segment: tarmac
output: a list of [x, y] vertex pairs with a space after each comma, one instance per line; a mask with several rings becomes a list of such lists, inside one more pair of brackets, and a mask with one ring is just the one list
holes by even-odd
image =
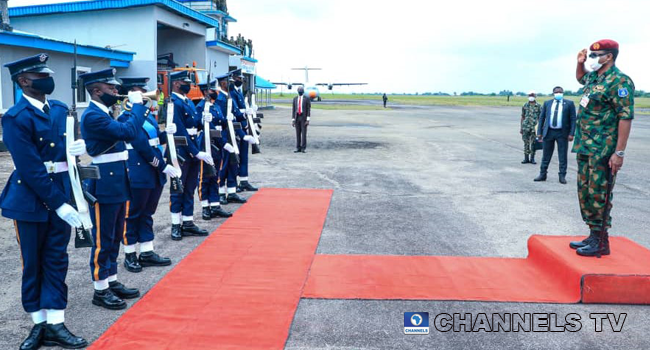
[[[313, 110], [309, 128], [307, 153], [294, 153], [295, 133], [290, 124], [290, 109], [283, 107], [264, 111], [261, 154], [250, 156], [250, 180], [255, 186], [281, 188], [332, 188], [334, 193], [317, 254], [427, 255], [525, 257], [527, 238], [533, 234], [556, 235], [581, 235], [589, 232], [581, 219], [577, 200], [575, 155], [569, 154], [568, 185], [559, 184], [557, 176], [557, 153], [552, 161], [547, 182], [532, 182], [539, 171], [541, 152], [537, 152], [538, 165], [522, 164], [523, 144], [519, 131], [520, 109], [507, 107], [400, 107], [375, 111]], [[650, 341], [650, 316], [648, 306], [626, 305], [543, 304], [445, 301], [390, 301], [302, 299], [296, 312], [285, 349], [573, 349], [646, 348]], [[650, 204], [650, 121], [640, 115], [633, 123], [624, 166], [617, 179], [614, 198], [612, 235], [625, 236], [650, 249]], [[578, 332], [439, 332], [432, 326], [430, 335], [404, 335], [404, 312], [429, 312], [431, 320], [440, 313], [487, 314], [490, 321], [492, 313], [556, 313], [561, 324], [567, 314], [580, 314], [582, 327]], [[0, 272], [0, 349], [15, 349], [29, 332], [31, 321], [20, 304], [20, 260], [11, 219], [0, 220], [0, 262], [4, 268]], [[90, 303], [93, 292], [88, 263], [89, 249], [75, 249], [70, 245], [69, 296], [66, 324], [73, 332], [93, 341], [124, 312], [100, 309]], [[155, 218], [156, 251], [177, 263], [201, 243], [202, 237], [188, 237], [179, 242], [171, 241], [167, 190]], [[137, 274], [124, 271], [120, 254], [118, 278], [128, 286], [138, 287], [144, 294], [173, 267], [149, 268]], [[596, 332], [589, 313], [627, 313], [623, 329], [615, 333], [606, 321], [602, 332]], [[195, 223], [209, 230], [215, 230], [224, 219], [201, 221], [198, 198], [195, 202]], [[0, 182], [4, 183], [12, 169], [11, 157], [4, 152], [0, 157]], [[224, 209], [235, 210], [239, 205], [228, 204]]]

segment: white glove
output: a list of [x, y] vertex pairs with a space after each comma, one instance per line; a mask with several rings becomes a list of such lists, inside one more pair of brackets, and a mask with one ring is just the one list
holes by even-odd
[[213, 115], [212, 117], [211, 113], [205, 113], [203, 114], [202, 123], [208, 122], [206, 123], [210, 123], [213, 119]]
[[255, 112], [254, 111], [252, 108], [246, 108], [246, 114], [251, 115]]
[[228, 152], [230, 153], [234, 153], [235, 149], [234, 148], [230, 143], [226, 143], [223, 148]]
[[82, 225], [79, 214], [71, 205], [65, 203], [56, 210], [56, 214], [63, 220], [68, 224], [73, 227], [81, 227]]
[[234, 116], [230, 113], [229, 113], [226, 118], [228, 121], [232, 121], [234, 120]]
[[243, 137], [243, 140], [249, 143], [250, 144], [251, 144], [255, 143], [255, 139], [251, 136], [249, 135], [247, 135]]
[[143, 102], [143, 97], [141, 92], [137, 91], [131, 91], [129, 92], [128, 93], [128, 99], [131, 104], [135, 104], [137, 103], [142, 104]]
[[166, 125], [165, 132], [168, 134], [175, 134], [177, 131], [176, 125], [174, 123], [170, 123]]
[[85, 141], [82, 138], [71, 143], [68, 150], [71, 155], [74, 156], [81, 156], [87, 153]]
[[182, 174], [182, 171], [179, 169], [175, 168], [175, 167], [167, 164], [163, 171], [163, 173], [164, 173], [170, 177], [175, 178], [180, 178]]
[[207, 154], [206, 152], [200, 151], [195, 157], [203, 161], [208, 164], [213, 165], [214, 165], [213, 159], [212, 159], [211, 155]]

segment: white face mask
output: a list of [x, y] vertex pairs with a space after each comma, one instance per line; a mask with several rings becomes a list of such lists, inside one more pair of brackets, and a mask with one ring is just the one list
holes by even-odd
[[600, 69], [603, 65], [604, 64], [599, 63], [599, 57], [595, 57], [597, 58], [588, 58], [586, 62], [585, 62], [589, 67], [592, 71], [596, 71]]
[[535, 97], [531, 97], [533, 96], [529, 97], [528, 96], [528, 100], [531, 102], [535, 101]]

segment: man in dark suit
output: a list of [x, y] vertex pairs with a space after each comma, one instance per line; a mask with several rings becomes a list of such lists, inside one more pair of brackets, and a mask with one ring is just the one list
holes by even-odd
[[558, 146], [559, 168], [559, 182], [566, 185], [568, 142], [573, 141], [576, 123], [576, 110], [573, 101], [567, 100], [563, 98], [563, 88], [558, 86], [553, 89], [554, 99], [545, 102], [541, 111], [537, 134], [538, 138], [543, 139], [543, 157], [539, 175], [533, 181], [545, 181], [547, 178], [547, 172], [555, 147], [556, 142]]
[[292, 125], [296, 130], [296, 149], [293, 153], [303, 152], [301, 153], [306, 153], [307, 136], [306, 136], [310, 118], [311, 102], [309, 97], [304, 97], [304, 89], [301, 85], [298, 89], [298, 95], [293, 99], [292, 118]]

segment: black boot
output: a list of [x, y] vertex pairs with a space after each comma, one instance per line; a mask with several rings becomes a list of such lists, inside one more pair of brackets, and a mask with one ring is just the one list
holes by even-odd
[[127, 306], [126, 302], [118, 297], [112, 292], [110, 288], [101, 291], [95, 290], [93, 297], [92, 304], [103, 307], [108, 309], [115, 310], [123, 309]]
[[181, 225], [179, 224], [172, 224], [171, 233], [171, 239], [177, 241], [182, 240], [182, 232]]
[[567, 182], [564, 174], [560, 174], [559, 177], [559, 182], [562, 184], [567, 184]]
[[240, 184], [240, 188], [245, 191], [258, 191], [258, 189], [250, 184], [248, 181], [241, 181]]
[[545, 173], [540, 173], [534, 180], [535, 182], [546, 181], [547, 177], [547, 174]]
[[523, 164], [525, 164], [530, 163], [529, 156], [528, 154], [525, 154], [524, 160], [520, 163]]
[[116, 281], [111, 281], [113, 282], [109, 282], [109, 289], [118, 297], [122, 299], [131, 299], [139, 297], [140, 293], [138, 289], [134, 288], [128, 288], [120, 282]]
[[126, 253], [125, 256], [124, 265], [127, 271], [135, 273], [141, 272], [143, 267], [139, 264], [137, 256], [135, 252], [133, 253]]
[[220, 194], [219, 197], [220, 199], [219, 200], [221, 205], [227, 205], [228, 203], [228, 202], [227, 198], [225, 194]]
[[530, 156], [530, 163], [533, 164], [537, 164], [535, 160], [535, 153], [532, 153]]
[[231, 217], [232, 215], [232, 213], [226, 211], [217, 206], [213, 206], [212, 208], [211, 206], [211, 216], [212, 218], [221, 217]]
[[241, 197], [235, 193], [228, 195], [228, 201], [234, 203], [246, 203], [246, 199], [245, 199]]
[[296, 148], [296, 150], [294, 150], [294, 153], [300, 153], [302, 151], [300, 147]]
[[45, 332], [43, 341], [43, 345], [48, 346], [59, 346], [63, 348], [70, 349], [76, 349], [83, 348], [88, 346], [88, 342], [84, 339], [73, 334], [65, 327], [64, 323], [57, 324], [47, 324], [45, 327]]
[[594, 229], [590, 230], [590, 234], [588, 237], [581, 241], [571, 241], [569, 245], [571, 249], [576, 249], [584, 247], [590, 245], [593, 240], [597, 239], [599, 234], [598, 230], [592, 230]]
[[576, 253], [581, 256], [591, 257], [594, 256], [599, 257], [602, 255], [609, 255], [610, 253], [608, 235], [606, 231], [602, 239], [602, 245], [601, 243], [601, 239], [599, 234], [588, 246], [576, 249]]
[[206, 236], [208, 235], [208, 231], [200, 228], [193, 223], [193, 221], [184, 221], [182, 225], [181, 230], [183, 236]]
[[212, 217], [210, 208], [209, 206], [207, 207], [203, 207], [202, 210], [202, 219], [205, 220], [210, 220]]
[[147, 252], [142, 252], [139, 257], [139, 262], [142, 267], [159, 266], [167, 266], [171, 265], [171, 259], [165, 257], [161, 257], [156, 253], [152, 251]]
[[40, 322], [42, 323], [35, 324], [31, 330], [28, 336], [22, 343], [19, 349], [22, 350], [35, 350], [39, 348], [43, 344], [43, 340], [46, 326], [46, 322]]

